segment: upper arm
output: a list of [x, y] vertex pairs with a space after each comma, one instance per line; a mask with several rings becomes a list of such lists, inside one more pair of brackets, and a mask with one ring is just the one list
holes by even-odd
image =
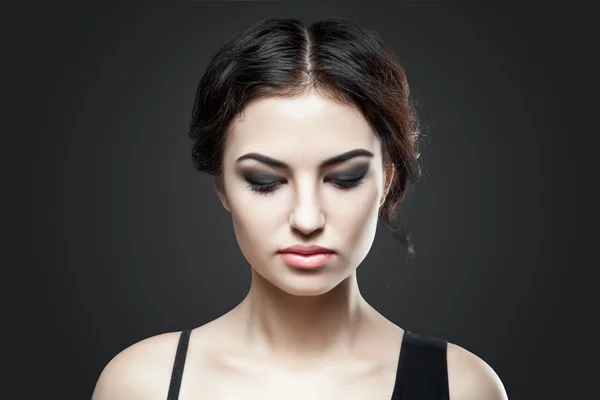
[[177, 338], [176, 334], [168, 333], [143, 340], [129, 347], [118, 354], [105, 366], [96, 383], [92, 396], [92, 400], [144, 400], [157, 398], [164, 392], [163, 398], [167, 397], [168, 387]]
[[447, 355], [450, 396], [450, 400], [508, 400], [508, 396], [501, 380], [494, 370], [484, 361], [476, 355], [461, 347], [452, 343], [448, 343], [448, 350]]

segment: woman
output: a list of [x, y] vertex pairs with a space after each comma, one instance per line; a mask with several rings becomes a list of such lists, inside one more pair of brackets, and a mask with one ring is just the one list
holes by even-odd
[[167, 333], [143, 340], [121, 352], [107, 365], [97, 381], [94, 400], [145, 399], [382, 399], [407, 399], [498, 400], [507, 398], [501, 380], [485, 362], [465, 349], [444, 340], [407, 331], [390, 322], [361, 297], [355, 272], [372, 246], [378, 221], [388, 224], [395, 215], [394, 210], [420, 172], [418, 162], [418, 121], [411, 103], [405, 72], [376, 34], [344, 19], [331, 19], [306, 25], [295, 19], [262, 20], [236, 34], [216, 53], [198, 86], [190, 131], [195, 169], [212, 174], [216, 192], [224, 208], [231, 214], [237, 241], [252, 270], [252, 285], [245, 299], [231, 311], [209, 323], [189, 331]]

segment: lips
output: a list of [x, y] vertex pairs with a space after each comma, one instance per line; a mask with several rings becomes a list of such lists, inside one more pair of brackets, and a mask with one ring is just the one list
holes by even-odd
[[318, 268], [324, 266], [335, 254], [331, 252], [325, 253], [319, 253], [303, 254], [287, 252], [279, 252], [279, 257], [288, 265], [295, 268], [308, 269]]
[[294, 245], [279, 251], [278, 254], [281, 259], [288, 265], [295, 268], [308, 269], [318, 268], [323, 266], [335, 255], [334, 251], [328, 248], [316, 245]]

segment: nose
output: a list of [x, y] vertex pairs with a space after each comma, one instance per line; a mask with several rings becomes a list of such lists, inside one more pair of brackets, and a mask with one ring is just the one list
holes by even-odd
[[289, 223], [292, 228], [301, 232], [307, 236], [319, 230], [322, 230], [325, 222], [325, 217], [318, 197], [308, 190], [299, 195], [294, 208], [290, 214]]

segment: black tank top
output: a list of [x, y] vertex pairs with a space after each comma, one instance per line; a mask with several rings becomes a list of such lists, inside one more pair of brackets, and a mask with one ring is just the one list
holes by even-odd
[[[398, 362], [395, 384], [391, 400], [449, 400], [447, 361], [447, 341], [428, 335], [422, 335], [405, 330]], [[168, 394], [167, 400], [178, 400], [179, 393], [191, 330], [184, 330], [181, 334], [176, 352]]]

